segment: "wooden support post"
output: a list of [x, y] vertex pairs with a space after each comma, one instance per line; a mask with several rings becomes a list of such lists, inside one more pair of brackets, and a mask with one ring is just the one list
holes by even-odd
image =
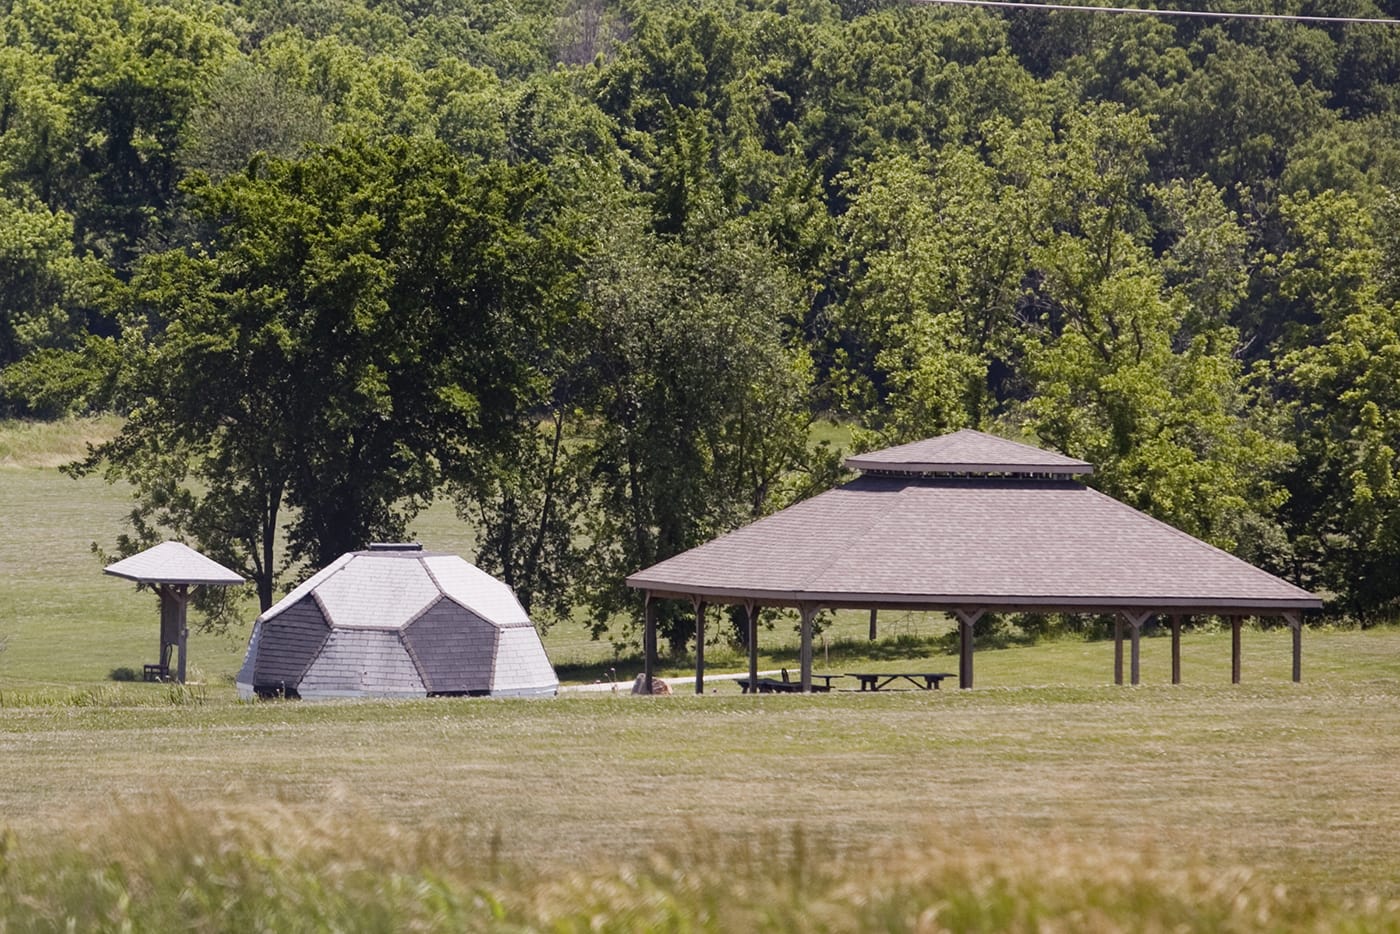
[[177, 596], [179, 608], [179, 636], [177, 674], [177, 682], [181, 684], [187, 683], [187, 653], [188, 633], [187, 616], [189, 595], [187, 585], [178, 585], [177, 590]]
[[696, 619], [695, 627], [696, 655], [695, 694], [704, 695], [704, 656], [706, 633], [706, 604], [699, 599], [693, 601]]
[[874, 642], [877, 638], [877, 623], [878, 609], [871, 609], [869, 617], [869, 640]]
[[1172, 647], [1171, 651], [1172, 659], [1172, 684], [1177, 685], [1181, 683], [1181, 669], [1180, 646], [1182, 619], [1181, 614], [1173, 614], [1170, 618]]
[[648, 590], [644, 597], [644, 638], [643, 642], [644, 660], [644, 690], [647, 695], [651, 695], [653, 691], [653, 679], [657, 620], [656, 601]]
[[1123, 683], [1123, 624], [1121, 616], [1115, 616], [1114, 623], [1114, 683], [1120, 687]]
[[161, 584], [159, 588], [161, 619], [161, 649], [159, 657], [162, 678], [171, 678], [172, 672], [168, 670], [173, 653], [175, 664], [173, 679], [179, 683], [184, 683], [186, 679], [187, 649], [188, 632], [187, 621], [188, 585]]
[[802, 693], [810, 693], [812, 682], [812, 641], [813, 619], [821, 607], [814, 604], [802, 604], [799, 608], [801, 623], [800, 670], [800, 684]]
[[1239, 684], [1241, 680], [1241, 639], [1242, 617], [1237, 615], [1230, 617], [1230, 621], [1232, 633], [1232, 684]]
[[1128, 613], [1123, 614], [1130, 628], [1131, 653], [1130, 662], [1130, 683], [1134, 686], [1140, 685], [1140, 639], [1142, 626], [1155, 614], [1148, 612]]
[[749, 682], [753, 693], [757, 694], [758, 666], [757, 629], [759, 607], [755, 603], [745, 602], [745, 610], [749, 655]]
[[1302, 617], [1301, 613], [1289, 613], [1285, 617], [1292, 631], [1292, 681], [1299, 684], [1301, 680]]
[[959, 683], [960, 689], [971, 689], [973, 685], [973, 656], [975, 649], [974, 624], [986, 611], [981, 609], [971, 611], [957, 608], [954, 613], [959, 622], [960, 632], [960, 652]]

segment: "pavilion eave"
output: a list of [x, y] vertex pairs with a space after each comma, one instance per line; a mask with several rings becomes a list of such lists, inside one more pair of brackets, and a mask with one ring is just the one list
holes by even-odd
[[1040, 612], [1095, 613], [1131, 612], [1149, 609], [1193, 615], [1270, 615], [1322, 609], [1321, 599], [1231, 598], [1208, 598], [1133, 594], [1102, 596], [953, 595], [874, 593], [864, 594], [739, 588], [710, 585], [678, 585], [659, 582], [653, 583], [635, 575], [627, 580], [628, 587], [645, 591], [654, 598], [733, 605], [752, 603], [795, 608], [817, 606], [827, 609], [894, 609], [932, 612], [974, 608], [995, 612]]

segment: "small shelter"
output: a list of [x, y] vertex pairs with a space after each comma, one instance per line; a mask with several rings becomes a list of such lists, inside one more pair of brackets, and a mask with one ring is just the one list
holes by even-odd
[[159, 593], [161, 622], [159, 662], [143, 666], [146, 680], [171, 680], [172, 653], [176, 656], [175, 681], [184, 683], [186, 676], [187, 644], [187, 609], [190, 586], [231, 586], [245, 583], [241, 576], [178, 541], [168, 541], [107, 566], [105, 573], [152, 586]]
[[346, 553], [289, 593], [255, 620], [245, 660], [235, 680], [241, 697], [286, 696], [313, 699], [368, 696], [419, 697], [434, 695], [505, 696], [553, 696], [560, 684], [531, 620], [507, 585], [455, 555], [423, 551], [418, 544], [377, 544], [364, 551]]
[[703, 690], [704, 613], [707, 603], [741, 605], [747, 610], [750, 678], [757, 678], [757, 619], [760, 606], [796, 607], [801, 617], [801, 685], [811, 689], [812, 619], [823, 608], [864, 608], [874, 613], [881, 609], [947, 611], [960, 627], [960, 687], [973, 686], [973, 623], [987, 612], [1057, 612], [1116, 614], [1115, 681], [1122, 683], [1122, 626], [1131, 629], [1133, 683], [1138, 683], [1139, 635], [1144, 622], [1160, 614], [1172, 619], [1173, 684], [1180, 681], [1179, 632], [1184, 615], [1222, 615], [1232, 620], [1233, 681], [1240, 679], [1240, 623], [1245, 616], [1280, 616], [1293, 628], [1293, 680], [1301, 679], [1301, 613], [1322, 606], [1314, 595], [1086, 486], [1078, 479], [1093, 472], [1089, 463], [975, 431], [963, 431], [848, 458], [845, 465], [862, 473], [857, 479], [629, 576], [627, 584], [646, 593], [645, 656], [648, 676], [655, 652], [655, 600], [680, 598], [696, 609], [697, 691]]

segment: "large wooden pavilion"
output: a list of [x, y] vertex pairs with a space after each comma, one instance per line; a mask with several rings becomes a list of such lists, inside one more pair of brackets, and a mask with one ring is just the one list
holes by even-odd
[[963, 431], [849, 458], [845, 465], [862, 473], [857, 479], [629, 576], [626, 584], [645, 593], [644, 671], [649, 684], [656, 653], [656, 600], [689, 600], [696, 612], [696, 692], [703, 692], [706, 605], [738, 605], [747, 611], [750, 679], [757, 679], [757, 621], [760, 607], [795, 607], [801, 616], [801, 686], [811, 690], [813, 617], [822, 609], [859, 608], [875, 612], [885, 609], [941, 611], [954, 615], [960, 628], [960, 687], [973, 686], [974, 623], [988, 611], [1115, 614], [1115, 682], [1122, 683], [1124, 625], [1131, 636], [1131, 683], [1139, 682], [1139, 639], [1144, 622], [1160, 615], [1171, 618], [1173, 683], [1180, 682], [1180, 628], [1184, 616], [1213, 615], [1229, 618], [1232, 626], [1232, 680], [1240, 681], [1241, 622], [1249, 616], [1282, 618], [1293, 629], [1293, 680], [1300, 681], [1302, 612], [1322, 607], [1317, 596], [1086, 486], [1078, 478], [1093, 472], [1091, 464], [975, 431]]

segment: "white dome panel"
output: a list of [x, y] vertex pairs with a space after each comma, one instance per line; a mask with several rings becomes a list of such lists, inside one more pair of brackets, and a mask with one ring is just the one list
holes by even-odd
[[352, 557], [341, 573], [321, 583], [314, 591], [332, 627], [379, 629], [401, 628], [439, 597], [439, 590], [416, 558], [385, 557], [359, 554]]

